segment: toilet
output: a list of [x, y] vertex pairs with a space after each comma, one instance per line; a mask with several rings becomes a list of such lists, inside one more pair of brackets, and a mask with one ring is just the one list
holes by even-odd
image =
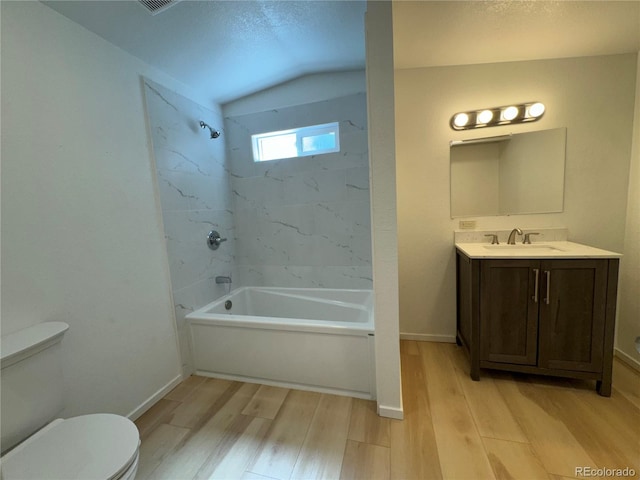
[[63, 408], [63, 394], [61, 340], [69, 326], [62, 322], [45, 322], [8, 335], [1, 340], [1, 442], [2, 456], [0, 460], [0, 471], [2, 480], [21, 479], [133, 480], [137, 471], [139, 455], [139, 433], [134, 423], [125, 417], [111, 414], [92, 414], [65, 419], [57, 418]]

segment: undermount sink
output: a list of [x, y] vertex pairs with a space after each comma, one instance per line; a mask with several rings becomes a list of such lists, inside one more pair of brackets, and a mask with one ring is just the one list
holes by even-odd
[[[521, 240], [514, 244], [509, 244], [504, 238], [500, 244], [490, 243], [482, 237], [486, 236], [477, 234], [473, 237], [476, 241], [456, 241], [455, 245], [457, 250], [470, 259], [549, 259], [606, 258], [620, 258], [621, 254], [565, 240], [539, 239], [541, 241], [523, 244]], [[496, 233], [486, 234], [487, 237], [495, 237]]]
[[484, 248], [490, 250], [501, 250], [518, 251], [522, 252], [526, 251], [530, 252], [534, 251], [538, 252], [547, 251], [563, 251], [563, 250], [554, 246], [543, 244], [531, 244], [501, 245], [497, 245], [485, 245]]

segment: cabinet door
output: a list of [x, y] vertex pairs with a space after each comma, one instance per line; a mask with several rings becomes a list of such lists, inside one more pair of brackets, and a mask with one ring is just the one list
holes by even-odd
[[539, 261], [529, 260], [484, 260], [481, 267], [480, 318], [480, 359], [486, 361], [527, 365], [535, 365], [537, 360], [537, 334], [538, 300], [536, 293], [536, 270], [539, 274]]
[[602, 371], [607, 281], [607, 260], [591, 259], [577, 260], [548, 260], [541, 263], [542, 272], [539, 337], [539, 366], [544, 368], [594, 372]]

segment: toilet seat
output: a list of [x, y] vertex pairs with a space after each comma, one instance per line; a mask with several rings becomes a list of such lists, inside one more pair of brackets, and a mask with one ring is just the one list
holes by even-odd
[[113, 480], [130, 475], [137, 465], [139, 441], [139, 433], [135, 425], [127, 418], [110, 414], [94, 414], [65, 419], [55, 420], [19, 445], [2, 458], [2, 479], [7, 480], [15, 478], [105, 480]]

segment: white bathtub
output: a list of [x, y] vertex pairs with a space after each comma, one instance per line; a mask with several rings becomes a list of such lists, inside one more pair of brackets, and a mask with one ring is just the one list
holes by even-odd
[[[196, 373], [202, 375], [348, 395], [364, 398], [375, 398], [373, 342], [373, 299], [371, 290], [274, 288], [262, 287], [242, 287], [186, 316], [190, 325], [193, 358]], [[232, 303], [229, 310], [224, 306], [228, 300]]]

